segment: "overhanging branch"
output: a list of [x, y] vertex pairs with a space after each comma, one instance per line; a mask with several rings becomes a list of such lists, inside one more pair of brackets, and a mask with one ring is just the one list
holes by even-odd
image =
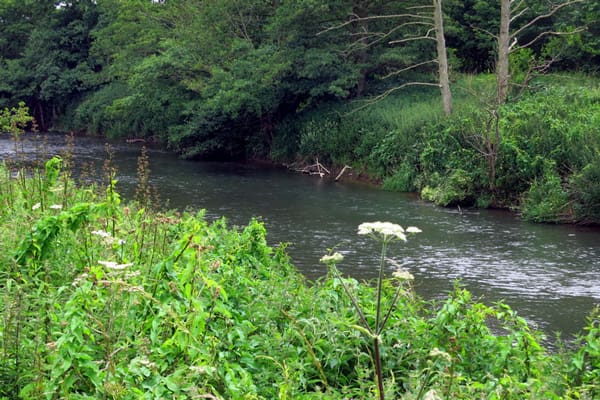
[[436, 63], [438, 62], [437, 60], [433, 59], [434, 60], [429, 60], [421, 63], [415, 64], [409, 66], [396, 71], [390, 73], [382, 77], [382, 79], [386, 79], [391, 77], [402, 73], [419, 67], [424, 65]]
[[407, 18], [419, 19], [426, 20], [430, 20], [432, 17], [416, 14], [391, 14], [389, 15], [381, 15], [365, 17], [360, 17], [355, 15], [349, 20], [337, 25], [332, 26], [321, 31], [316, 34], [318, 36], [325, 33], [332, 31], [337, 30], [354, 23], [361, 22], [366, 22], [376, 20], [390, 19]]
[[567, 32], [549, 31], [545, 31], [539, 34], [533, 39], [525, 44], [517, 46], [517, 39], [515, 38], [509, 49], [511, 53], [516, 50], [529, 47], [542, 38], [549, 35], [556, 36], [566, 36], [574, 34], [585, 31], [585, 28], [580, 27], [572, 31]]
[[354, 109], [348, 113], [344, 114], [347, 115], [359, 111], [365, 108], [382, 100], [389, 95], [394, 92], [403, 88], [410, 86], [425, 86], [440, 87], [440, 84], [436, 83], [426, 82], [408, 82], [401, 85], [392, 88], [387, 90], [381, 94], [370, 99], [363, 105], [359, 107]]
[[511, 33], [510, 37], [516, 37], [525, 30], [529, 28], [535, 24], [540, 20], [548, 18], [552, 16], [565, 7], [578, 3], [582, 3], [586, 0], [571, 0], [557, 5], [553, 5], [549, 11], [545, 14], [542, 14], [534, 18], [515, 31]]

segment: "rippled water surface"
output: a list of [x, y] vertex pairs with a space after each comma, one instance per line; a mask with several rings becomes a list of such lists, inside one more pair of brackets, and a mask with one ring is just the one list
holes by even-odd
[[[309, 279], [317, 278], [326, 272], [318, 260], [328, 249], [334, 247], [346, 256], [339, 268], [358, 278], [374, 278], [380, 249], [367, 238], [356, 235], [356, 228], [361, 222], [382, 220], [420, 227], [424, 233], [409, 237], [409, 243], [392, 245], [388, 253], [393, 262], [401, 264], [415, 274], [417, 291], [426, 298], [441, 298], [451, 289], [456, 278], [486, 303], [504, 300], [530, 321], [549, 333], [559, 331], [568, 336], [578, 331], [594, 306], [600, 303], [600, 230], [596, 228], [531, 224], [520, 221], [514, 214], [501, 211], [443, 209], [421, 201], [410, 195], [386, 192], [359, 184], [339, 183], [289, 172], [284, 169], [253, 165], [183, 161], [166, 152], [150, 151], [151, 184], [156, 186], [171, 208], [206, 209], [209, 219], [225, 216], [233, 225], [245, 225], [254, 215], [265, 221], [271, 245], [286, 242], [294, 263]], [[139, 154], [139, 145], [113, 144], [114, 159], [118, 167], [118, 186], [126, 198], [133, 192], [136, 182], [136, 161]], [[88, 138], [76, 138], [75, 157], [77, 163], [94, 162], [99, 170], [106, 156], [104, 141]], [[27, 136], [22, 145], [27, 157], [35, 157], [36, 152], [51, 155], [64, 151], [64, 137], [48, 136], [47, 142], [40, 148], [33, 136]], [[6, 136], [0, 138], [0, 160], [14, 155], [14, 143]]]

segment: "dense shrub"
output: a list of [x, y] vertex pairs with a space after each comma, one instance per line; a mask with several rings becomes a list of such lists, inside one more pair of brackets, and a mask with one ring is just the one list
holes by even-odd
[[600, 223], [600, 163], [596, 162], [586, 165], [581, 171], [572, 177], [572, 181], [571, 188], [575, 202], [574, 206], [576, 218], [581, 221], [586, 222]]

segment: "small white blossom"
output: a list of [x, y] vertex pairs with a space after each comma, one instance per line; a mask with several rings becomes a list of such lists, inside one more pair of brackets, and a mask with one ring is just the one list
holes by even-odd
[[451, 356], [447, 352], [443, 351], [436, 347], [429, 352], [429, 356], [433, 358], [434, 357], [440, 357], [445, 359], [450, 362], [451, 360]]
[[100, 264], [111, 270], [123, 270], [133, 265], [132, 263], [123, 264], [119, 264], [115, 262], [107, 261], [98, 261], [98, 264]]
[[111, 237], [111, 234], [108, 232], [101, 230], [96, 230], [91, 232], [92, 234], [105, 238]]
[[426, 392], [424, 397], [422, 398], [425, 400], [441, 400], [441, 398], [434, 389], [432, 389], [427, 392]]
[[393, 276], [401, 280], [414, 280], [414, 276], [408, 271], [404, 269], [400, 268], [398, 269], [392, 273]]
[[37, 202], [39, 203], [34, 204], [31, 209], [34, 210], [36, 210], [40, 208], [41, 207], [41, 203]]
[[50, 206], [50, 210], [51, 209], [59, 210], [63, 208], [63, 206], [59, 204], [54, 204]]
[[422, 230], [416, 227], [412, 226], [411, 227], [407, 227], [406, 230], [407, 233], [421, 233], [422, 231]]
[[320, 260], [321, 263], [328, 264], [332, 263], [333, 264], [343, 261], [343, 255], [337, 252], [334, 253], [330, 255], [324, 255]]

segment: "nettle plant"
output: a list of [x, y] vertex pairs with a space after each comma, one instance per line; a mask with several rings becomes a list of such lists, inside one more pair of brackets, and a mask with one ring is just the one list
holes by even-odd
[[411, 226], [405, 229], [399, 225], [388, 222], [370, 222], [359, 224], [358, 235], [366, 235], [381, 243], [382, 247], [377, 281], [376, 298], [376, 312], [374, 324], [369, 323], [365, 312], [361, 306], [357, 297], [353, 293], [346, 282], [341, 277], [335, 265], [343, 260], [343, 256], [337, 252], [322, 257], [320, 261], [328, 266], [334, 275], [342, 285], [345, 292], [350, 299], [359, 317], [360, 326], [355, 326], [371, 339], [375, 371], [375, 381], [379, 399], [384, 400], [385, 396], [381, 353], [380, 349], [381, 339], [387, 323], [397, 304], [404, 284], [414, 279], [411, 273], [399, 267], [393, 274], [398, 283], [391, 302], [386, 311], [382, 306], [382, 300], [385, 262], [388, 245], [394, 241], [407, 242], [407, 235], [422, 232], [419, 228]]

